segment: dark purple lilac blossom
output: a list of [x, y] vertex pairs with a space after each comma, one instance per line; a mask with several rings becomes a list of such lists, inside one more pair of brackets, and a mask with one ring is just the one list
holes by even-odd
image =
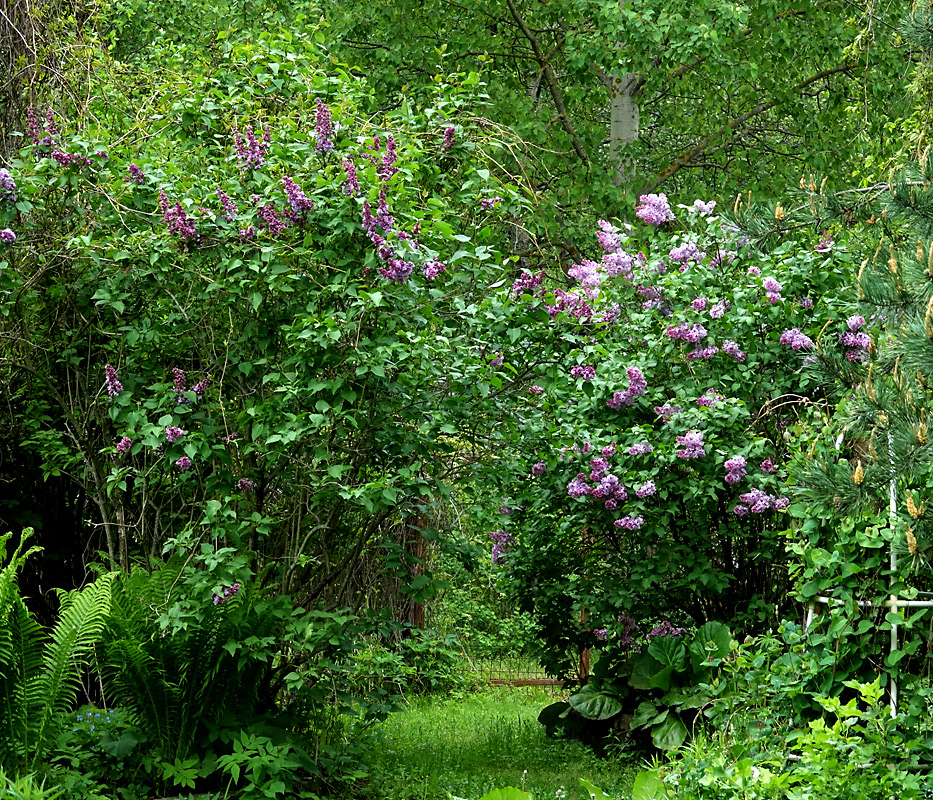
[[517, 298], [526, 293], [533, 294], [533, 290], [537, 289], [542, 286], [545, 274], [543, 269], [538, 274], [523, 271], [514, 282], [510, 293], [513, 298]]
[[655, 406], [653, 410], [655, 414], [666, 422], [670, 422], [674, 417], [683, 413], [683, 410], [681, 406], [673, 406], [669, 404], [666, 404], [662, 406]]
[[215, 192], [219, 200], [224, 213], [223, 214], [224, 218], [230, 222], [234, 222], [239, 212], [237, 207], [233, 200], [225, 192], [218, 188]]
[[140, 167], [136, 163], [131, 163], [128, 168], [129, 175], [132, 182], [138, 185], [143, 185], [146, 181], [146, 176]]
[[378, 268], [378, 272], [385, 278], [390, 281], [396, 283], [404, 283], [410, 276], [414, 269], [414, 264], [398, 258], [390, 258], [386, 260], [387, 266]]
[[593, 630], [594, 637], [599, 641], [606, 641], [608, 638], [608, 629], [604, 627], [602, 628], [598, 628]]
[[116, 446], [116, 450], [120, 453], [124, 453], [128, 452], [131, 448], [132, 444], [132, 440], [130, 438], [123, 436], [118, 442]]
[[17, 237], [11, 228], [8, 228], [0, 230], [0, 243], [11, 244], [15, 242]]
[[383, 183], [389, 182], [394, 175], [400, 170], [394, 165], [398, 162], [398, 157], [396, 149], [396, 143], [393, 136], [390, 133], [387, 137], [386, 150], [383, 156], [381, 164], [377, 172]]
[[181, 474], [182, 473], [186, 472], [191, 468], [192, 464], [191, 459], [187, 456], [182, 456], [176, 460], [175, 465]]
[[441, 153], [446, 153], [455, 145], [455, 128], [452, 126], [448, 126], [444, 132], [444, 139], [441, 146]]
[[531, 471], [533, 476], [540, 477], [545, 474], [547, 468], [545, 463], [542, 459], [532, 466]]
[[681, 636], [685, 634], [685, 629], [673, 626], [669, 621], [665, 620], [646, 634], [646, 639], [650, 639], [662, 636]]
[[334, 148], [333, 138], [334, 132], [333, 124], [331, 114], [329, 107], [318, 98], [317, 101], [315, 119], [315, 152], [318, 154], [327, 154], [333, 152]]
[[446, 271], [446, 265], [441, 262], [436, 258], [432, 258], [431, 260], [424, 263], [421, 268], [422, 273], [427, 280], [431, 281], [435, 280], [438, 276]]
[[247, 478], [243, 477], [238, 480], [237, 487], [241, 493], [245, 494], [252, 491], [255, 487], [254, 482]]
[[625, 530], [638, 530], [644, 525], [644, 519], [642, 515], [629, 515], [614, 521], [614, 526]]
[[179, 440], [184, 436], [186, 432], [178, 426], [166, 426], [165, 431], [166, 440], [170, 443], [173, 443]]
[[573, 378], [577, 378], [586, 381], [591, 381], [595, 379], [596, 375], [595, 367], [587, 365], [576, 365], [571, 368], [570, 373]]
[[124, 390], [122, 384], [119, 380], [117, 370], [109, 363], [105, 365], [105, 382], [108, 396], [112, 399]]
[[221, 595], [214, 593], [212, 599], [213, 605], [221, 605], [225, 603], [237, 594], [240, 588], [240, 584], [235, 582], [232, 586], [224, 588]]
[[357, 196], [360, 192], [360, 187], [358, 173], [356, 165], [350, 160], [344, 158], [342, 161], [343, 168], [346, 174], [346, 178], [343, 189], [344, 193], [349, 196]]
[[314, 209], [314, 204], [305, 194], [292, 178], [285, 176], [283, 182], [288, 202], [294, 214], [302, 218], [309, 212]]
[[498, 197], [486, 198], [482, 198], [480, 201], [480, 210], [487, 211], [494, 209], [497, 203], [502, 202], [502, 198], [497, 196]]

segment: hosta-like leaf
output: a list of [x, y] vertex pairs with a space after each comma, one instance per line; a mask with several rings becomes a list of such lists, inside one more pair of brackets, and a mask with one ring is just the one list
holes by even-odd
[[580, 692], [570, 697], [569, 702], [573, 709], [586, 718], [596, 720], [603, 720], [608, 719], [620, 713], [623, 707], [622, 699], [616, 695], [594, 690], [586, 685]]
[[687, 728], [679, 717], [674, 714], [669, 714], [663, 722], [652, 730], [652, 740], [654, 744], [658, 749], [667, 750], [674, 750], [680, 747], [687, 738], [689, 733]]

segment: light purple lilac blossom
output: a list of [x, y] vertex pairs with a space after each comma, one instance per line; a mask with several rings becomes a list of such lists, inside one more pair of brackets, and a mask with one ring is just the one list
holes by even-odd
[[327, 154], [333, 152], [334, 148], [333, 137], [334, 132], [331, 114], [329, 107], [318, 97], [316, 106], [315, 123], [315, 152], [318, 154]]
[[692, 430], [686, 433], [682, 436], [677, 436], [676, 441], [683, 448], [675, 452], [677, 457], [683, 459], [695, 459], [705, 457], [706, 453], [704, 446], [703, 432]]
[[187, 456], [182, 456], [176, 460], [175, 465], [182, 474], [187, 471], [192, 467], [192, 463], [191, 459]]
[[130, 438], [123, 436], [118, 442], [116, 446], [116, 450], [120, 453], [124, 453], [128, 452], [131, 448], [132, 444], [132, 440]]
[[0, 230], [0, 242], [7, 244], [13, 244], [16, 240], [16, 235], [12, 229], [7, 228]]
[[628, 516], [615, 520], [613, 524], [616, 527], [627, 530], [638, 530], [644, 525], [644, 517], [640, 515], [634, 516], [629, 514]]
[[649, 224], [654, 225], [660, 225], [664, 223], [673, 221], [675, 217], [671, 209], [665, 193], [641, 195], [639, 199], [640, 203], [636, 208], [636, 217]]
[[627, 451], [629, 455], [633, 456], [650, 454], [654, 450], [653, 445], [646, 441], [641, 441], [629, 447]]
[[179, 427], [175, 426], [166, 426], [165, 431], [166, 440], [170, 443], [174, 443], [180, 439], [185, 435], [185, 431]]

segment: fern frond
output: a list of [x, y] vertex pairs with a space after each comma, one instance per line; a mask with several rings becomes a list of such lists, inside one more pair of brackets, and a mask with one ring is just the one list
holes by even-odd
[[113, 577], [112, 573], [102, 577], [82, 590], [68, 593], [64, 596], [58, 618], [45, 651], [43, 668], [31, 683], [30, 690], [40, 702], [35, 725], [31, 732], [32, 766], [44, 756], [45, 749], [58, 733], [58, 723], [72, 707], [80, 687], [80, 678], [85, 668], [92, 660], [94, 644], [100, 639], [110, 609]]

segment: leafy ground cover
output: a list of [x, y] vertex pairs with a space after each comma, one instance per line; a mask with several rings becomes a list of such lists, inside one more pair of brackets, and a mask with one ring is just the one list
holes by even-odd
[[368, 798], [372, 800], [447, 800], [449, 794], [465, 798], [478, 798], [494, 788], [509, 785], [529, 790], [539, 800], [547, 798], [585, 798], [579, 778], [587, 779], [613, 797], [629, 797], [638, 764], [600, 757], [579, 741], [548, 739], [536, 719], [541, 707], [555, 699], [555, 692], [537, 687], [520, 688], [500, 687], [464, 695], [415, 698], [405, 710], [390, 717], [380, 728], [380, 741], [370, 754], [372, 775]]

